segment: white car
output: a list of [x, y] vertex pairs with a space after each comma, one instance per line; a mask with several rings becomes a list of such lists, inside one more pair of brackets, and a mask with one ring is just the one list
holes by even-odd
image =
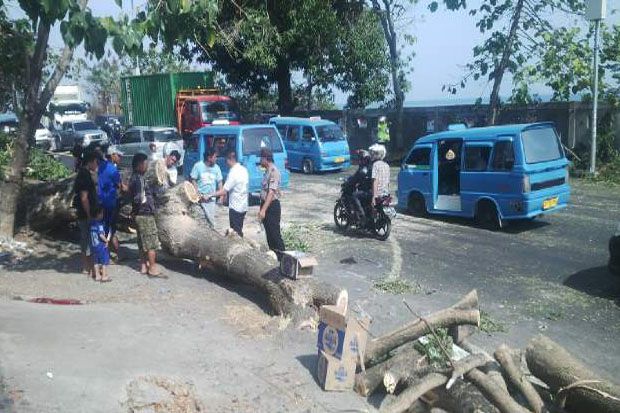
[[36, 147], [46, 150], [52, 150], [52, 151], [56, 150], [55, 141], [51, 132], [40, 123], [35, 133], [35, 139]]
[[183, 147], [183, 140], [177, 132], [176, 128], [170, 127], [152, 127], [136, 126], [128, 129], [122, 137], [120, 143], [115, 146], [123, 153], [122, 162], [123, 166], [131, 166], [132, 156], [138, 153], [143, 153], [149, 156], [151, 160], [161, 159], [168, 153], [172, 150], [177, 150], [181, 156], [177, 166], [181, 167], [183, 163], [184, 152]]

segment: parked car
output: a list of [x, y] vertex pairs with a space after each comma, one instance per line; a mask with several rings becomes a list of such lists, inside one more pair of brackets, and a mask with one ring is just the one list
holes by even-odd
[[62, 129], [54, 135], [55, 143], [55, 147], [59, 150], [72, 149], [75, 145], [79, 145], [85, 147], [93, 143], [108, 143], [108, 137], [106, 133], [100, 129], [90, 120], [80, 120], [76, 121], [70, 121], [62, 123]]
[[529, 219], [558, 210], [567, 206], [570, 194], [568, 175], [568, 163], [558, 136], [552, 123], [536, 123], [532, 124], [510, 125], [441, 132], [418, 139], [402, 163], [398, 179], [398, 206], [416, 215], [435, 214], [459, 216], [476, 218], [484, 227], [500, 229], [508, 220]]
[[[47, 150], [53, 149], [53, 137], [51, 132], [40, 123], [35, 132], [35, 146], [40, 149]], [[12, 132], [16, 132], [19, 128], [19, 121], [16, 115], [12, 113], [7, 113], [3, 114], [0, 114], [0, 131], [7, 133]]]
[[132, 156], [140, 152], [146, 154], [152, 160], [160, 159], [164, 157], [164, 150], [170, 150], [170, 144], [175, 144], [174, 148], [180, 152], [181, 158], [178, 164], [180, 168], [183, 164], [184, 153], [183, 146], [183, 141], [175, 128], [171, 127], [158, 127], [136, 126], [128, 129], [122, 137], [120, 143], [116, 146], [123, 152], [122, 163], [123, 166], [131, 166]]
[[108, 136], [111, 143], [118, 144], [122, 135], [124, 118], [119, 115], [114, 115], [107, 114], [103, 115], [98, 115], [95, 119], [95, 124], [105, 132]]
[[608, 265], [609, 271], [614, 274], [620, 275], [620, 223], [619, 223], [614, 236], [611, 237], [609, 241], [609, 253], [610, 255]]
[[322, 171], [331, 171], [345, 169], [351, 165], [351, 158], [347, 140], [339, 126], [333, 122], [316, 118], [280, 117], [275, 117], [270, 119], [269, 123], [275, 125], [283, 140], [287, 151], [289, 163], [291, 170], [300, 170], [307, 174]]
[[188, 178], [195, 163], [204, 159], [205, 152], [210, 148], [215, 148], [218, 154], [217, 163], [220, 167], [225, 180], [229, 170], [225, 158], [227, 152], [232, 149], [236, 151], [239, 162], [248, 169], [249, 177], [249, 194], [255, 194], [260, 192], [262, 179], [264, 171], [260, 166], [260, 152], [262, 148], [272, 149], [275, 163], [281, 173], [281, 188], [288, 188], [289, 174], [287, 170], [287, 153], [280, 136], [274, 125], [258, 125], [212, 126], [200, 128], [191, 135], [185, 152], [184, 175]]

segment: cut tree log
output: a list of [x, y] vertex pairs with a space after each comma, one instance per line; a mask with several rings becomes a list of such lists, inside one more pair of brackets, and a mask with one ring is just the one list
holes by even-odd
[[526, 413], [531, 412], [522, 406], [513, 399], [511, 395], [495, 382], [496, 381], [476, 368], [466, 373], [466, 378], [477, 386], [482, 393], [496, 406], [501, 413]]
[[[390, 351], [408, 342], [413, 341], [431, 332], [425, 322], [421, 319], [417, 319], [396, 330], [368, 342], [364, 362], [367, 367], [376, 364], [386, 357]], [[462, 299], [452, 307], [436, 312], [424, 318], [434, 328], [445, 328], [453, 326], [466, 324], [479, 326], [480, 320], [480, 314], [478, 308], [478, 299], [476, 290], [473, 290], [462, 298]]]
[[620, 386], [604, 379], [590, 370], [574, 357], [565, 349], [544, 335], [539, 335], [530, 340], [526, 350], [526, 359], [528, 367], [532, 374], [546, 383], [556, 395], [561, 407], [565, 407], [567, 411], [575, 413], [615, 413], [620, 412]]
[[278, 264], [266, 254], [254, 248], [253, 245], [239, 237], [232, 231], [225, 237], [200, 220], [204, 216], [199, 205], [191, 202], [194, 191], [192, 184], [185, 182], [162, 193], [157, 200], [158, 206], [156, 215], [159, 237], [163, 248], [174, 257], [202, 261], [210, 261], [211, 267], [224, 277], [252, 286], [266, 297], [274, 314], [279, 315], [304, 315], [308, 307], [317, 308], [325, 304], [335, 304], [339, 293], [340, 289], [311, 277], [298, 280], [291, 280], [280, 275]]
[[411, 374], [406, 380], [406, 389], [402, 391], [398, 397], [390, 403], [382, 405], [380, 411], [388, 413], [398, 413], [403, 412], [410, 408], [422, 395], [446, 383], [451, 384], [460, 376], [471, 370], [485, 363], [485, 359], [480, 355], [470, 355], [453, 363], [455, 369], [449, 368], [450, 369], [440, 368], [428, 373], [423, 373], [422, 378], [413, 368]]
[[499, 413], [497, 409], [480, 391], [476, 386], [462, 379], [457, 379], [449, 390], [442, 387], [436, 388], [437, 396], [436, 400], [431, 405], [434, 407], [439, 407], [450, 412], [469, 413]]
[[464, 340], [458, 345], [463, 349], [472, 354], [482, 354], [487, 359], [487, 363], [480, 369], [491, 379], [506, 392], [508, 392], [508, 388], [504, 379], [503, 376], [501, 367], [496, 360], [492, 357], [485, 351], [479, 347], [475, 345], [468, 340]]
[[532, 410], [536, 413], [541, 413], [546, 412], [546, 408], [542, 399], [536, 390], [519, 367], [514, 363], [511, 349], [505, 345], [500, 345], [496, 350], [494, 354], [496, 359], [502, 367], [510, 383], [512, 383], [524, 396]]
[[383, 383], [385, 374], [389, 371], [408, 372], [416, 369], [422, 366], [425, 358], [414, 347], [414, 343], [408, 343], [397, 349], [394, 355], [386, 360], [371, 367], [357, 374], [355, 378], [355, 390], [361, 395], [365, 397], [370, 395], [380, 388]]

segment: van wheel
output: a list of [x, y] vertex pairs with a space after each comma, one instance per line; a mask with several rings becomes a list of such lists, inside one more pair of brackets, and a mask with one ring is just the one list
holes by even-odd
[[489, 230], [496, 231], [501, 229], [504, 225], [495, 205], [495, 204], [487, 200], [483, 200], [478, 203], [476, 215], [476, 221], [480, 226]]
[[313, 163], [311, 159], [304, 159], [302, 166], [303, 173], [308, 174], [312, 174], [314, 171], [314, 167]]
[[408, 209], [411, 214], [415, 216], [422, 217], [427, 215], [427, 211], [424, 197], [420, 193], [416, 192], [412, 194], [411, 193], [408, 204]]

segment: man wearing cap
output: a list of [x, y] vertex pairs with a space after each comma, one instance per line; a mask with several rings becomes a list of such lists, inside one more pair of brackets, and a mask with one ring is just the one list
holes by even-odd
[[122, 153], [116, 146], [111, 146], [107, 148], [106, 159], [100, 159], [98, 174], [98, 193], [100, 202], [103, 209], [103, 217], [104, 231], [106, 236], [110, 241], [111, 251], [115, 252], [118, 260], [119, 246], [118, 238], [116, 236], [116, 231], [119, 209], [119, 193], [122, 189], [122, 185], [120, 174], [117, 165], [120, 161]]
[[260, 153], [260, 166], [266, 169], [262, 180], [261, 195], [261, 204], [258, 217], [264, 226], [269, 248], [274, 251], [278, 259], [280, 259], [285, 248], [284, 242], [281, 235], [280, 225], [281, 215], [281, 208], [279, 199], [280, 193], [279, 187], [281, 179], [281, 175], [274, 163], [273, 155], [271, 150], [263, 148]]

